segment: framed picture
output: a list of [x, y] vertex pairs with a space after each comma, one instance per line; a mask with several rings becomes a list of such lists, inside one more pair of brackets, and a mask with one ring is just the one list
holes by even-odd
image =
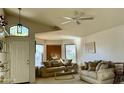
[[96, 49], [95, 42], [88, 42], [86, 43], [85, 44], [85, 49], [87, 53], [96, 53]]

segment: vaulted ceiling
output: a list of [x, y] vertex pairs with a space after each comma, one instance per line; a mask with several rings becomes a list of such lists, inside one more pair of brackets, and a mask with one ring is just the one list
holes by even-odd
[[[65, 40], [69, 36], [73, 38], [73, 36], [80, 37], [84, 36], [101, 31], [107, 29], [112, 28], [112, 27], [124, 24], [124, 9], [114, 8], [110, 9], [112, 8], [80, 8], [81, 9], [75, 8], [23, 8], [21, 14], [24, 17], [31, 20], [44, 24], [51, 25], [55, 26], [55, 25], [61, 28], [62, 30], [57, 31], [53, 32], [40, 33], [36, 34], [36, 38], [37, 37], [41, 39], [63, 39], [65, 36]], [[84, 12], [85, 14], [89, 15], [93, 15], [95, 17], [94, 20], [87, 20], [81, 21], [81, 22], [80, 26], [73, 22], [63, 25], [61, 23], [66, 21], [66, 19], [64, 19], [65, 16], [72, 17], [74, 16], [74, 11]], [[17, 15], [18, 13], [18, 9], [12, 8], [6, 8], [5, 11], [11, 14], [13, 14]]]

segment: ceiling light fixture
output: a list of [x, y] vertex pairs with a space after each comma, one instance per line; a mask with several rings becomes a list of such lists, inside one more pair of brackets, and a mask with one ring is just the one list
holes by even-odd
[[17, 32], [18, 34], [22, 34], [22, 27], [23, 25], [21, 23], [21, 10], [23, 9], [19, 8], [18, 9], [18, 21], [17, 28]]

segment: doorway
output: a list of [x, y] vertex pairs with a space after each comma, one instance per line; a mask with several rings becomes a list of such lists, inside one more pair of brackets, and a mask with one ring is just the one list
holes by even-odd
[[11, 70], [10, 74], [11, 78], [11, 83], [20, 83], [29, 82], [29, 67], [30, 63], [29, 54], [29, 39], [27, 38], [9, 38], [9, 42], [10, 54], [10, 61], [11, 65], [10, 63]]

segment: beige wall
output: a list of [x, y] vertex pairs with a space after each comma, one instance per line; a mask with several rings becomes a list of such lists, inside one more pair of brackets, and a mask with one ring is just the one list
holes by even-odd
[[44, 61], [46, 61], [46, 45], [62, 45], [62, 59], [65, 59], [65, 50], [64, 45], [67, 44], [75, 44], [74, 40], [44, 40], [36, 39], [38, 45], [39, 44], [44, 44]]
[[[124, 62], [124, 25], [120, 25], [122, 26], [115, 27], [107, 30], [105, 30], [101, 32], [90, 35], [83, 38], [82, 39], [81, 45], [82, 47], [82, 55], [81, 59], [83, 63], [83, 61], [94, 60], [109, 60], [117, 62], [117, 61], [122, 62]], [[85, 52], [85, 48], [84, 44], [87, 42], [95, 42], [96, 44], [96, 53], [94, 54], [89, 54]]]
[[4, 13], [3, 8], [0, 8], [0, 15], [4, 15]]

